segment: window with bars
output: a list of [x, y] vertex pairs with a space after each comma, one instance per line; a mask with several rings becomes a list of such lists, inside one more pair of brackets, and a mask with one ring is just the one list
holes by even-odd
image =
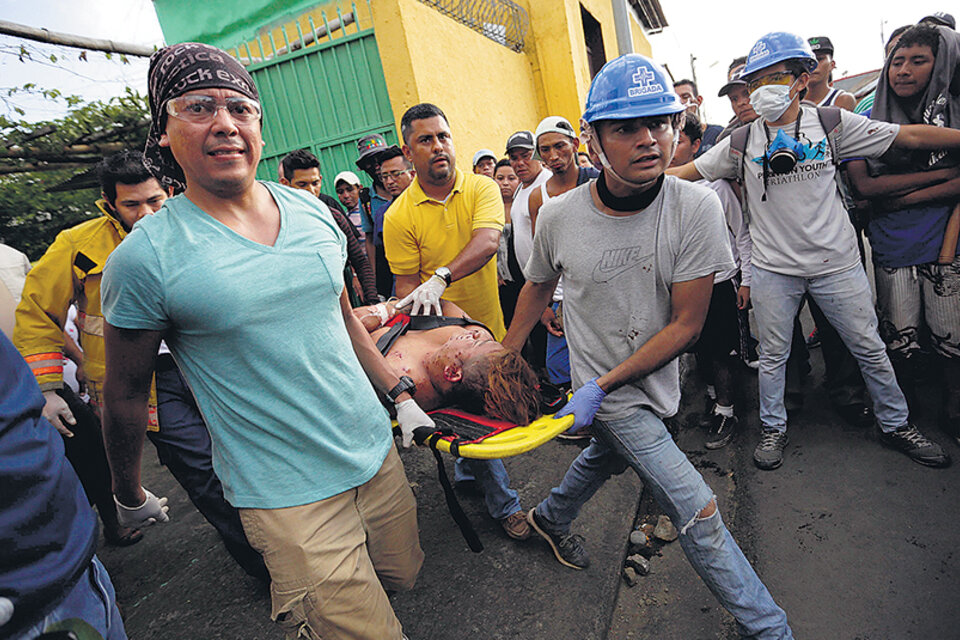
[[425, 4], [430, 6], [490, 39], [517, 52], [523, 51], [525, 44], [524, 39], [529, 27], [529, 19], [524, 9], [510, 0], [419, 0]]

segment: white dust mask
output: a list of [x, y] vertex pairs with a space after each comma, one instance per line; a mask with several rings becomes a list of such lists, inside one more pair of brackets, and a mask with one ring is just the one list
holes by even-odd
[[788, 109], [793, 100], [790, 95], [791, 85], [764, 85], [753, 91], [750, 95], [750, 102], [755, 112], [765, 120], [771, 122], [778, 120]]

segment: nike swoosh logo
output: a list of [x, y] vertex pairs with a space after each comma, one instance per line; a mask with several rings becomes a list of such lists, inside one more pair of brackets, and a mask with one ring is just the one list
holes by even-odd
[[595, 283], [605, 283], [638, 266], [645, 265], [646, 270], [652, 268], [653, 253], [641, 254], [642, 248], [638, 246], [616, 249], [605, 250], [593, 271], [592, 278]]

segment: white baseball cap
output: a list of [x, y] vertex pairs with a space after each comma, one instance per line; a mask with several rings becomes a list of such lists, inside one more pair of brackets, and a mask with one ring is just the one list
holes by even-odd
[[488, 149], [480, 149], [474, 154], [472, 166], [475, 167], [483, 159], [488, 157], [494, 160], [496, 163], [498, 159], [494, 152]]
[[357, 175], [351, 171], [347, 170], [348, 171], [343, 171], [337, 174], [334, 180], [334, 188], [341, 181], [345, 182], [352, 185], [361, 186], [361, 182]]
[[540, 122], [535, 131], [534, 140], [535, 147], [534, 152], [534, 158], [540, 159], [538, 151], [536, 149], [540, 137], [547, 133], [558, 133], [573, 138], [577, 138], [577, 133], [569, 121], [561, 116], [548, 116]]

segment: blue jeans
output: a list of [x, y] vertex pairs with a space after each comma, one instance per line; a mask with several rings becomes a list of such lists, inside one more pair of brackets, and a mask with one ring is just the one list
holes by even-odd
[[753, 266], [752, 297], [762, 350], [759, 365], [759, 396], [761, 425], [765, 429], [786, 430], [787, 416], [783, 401], [785, 369], [790, 352], [794, 317], [805, 292], [814, 300], [856, 360], [873, 403], [877, 420], [883, 432], [889, 432], [907, 424], [909, 417], [906, 401], [898, 385], [885, 346], [878, 333], [878, 324], [868, 280], [862, 266], [858, 263], [855, 267], [839, 273], [812, 278], [783, 275]]
[[65, 596], [58, 606], [39, 623], [20, 636], [18, 640], [32, 640], [56, 623], [73, 619], [79, 619], [91, 626], [106, 640], [127, 640], [127, 636], [117, 607], [114, 588], [107, 572], [95, 555], [88, 568], [81, 576], [76, 584]]
[[456, 482], [476, 480], [482, 490], [486, 507], [490, 516], [495, 519], [499, 520], [521, 510], [517, 492], [510, 488], [508, 474], [501, 460], [485, 460], [458, 458], [455, 463], [454, 476]]
[[715, 497], [703, 478], [673, 441], [662, 421], [648, 409], [641, 409], [626, 418], [608, 421], [595, 419], [592, 426], [594, 437], [571, 465], [559, 486], [552, 489], [549, 496], [537, 506], [537, 512], [555, 532], [566, 533], [582, 507], [611, 475], [622, 473], [629, 466], [634, 470], [679, 531], [681, 545], [690, 563], [723, 606], [736, 618], [741, 635], [749, 638], [774, 639], [793, 639], [784, 611], [775, 602], [724, 525], [718, 509], [713, 515], [703, 518], [698, 515]]
[[[565, 336], [563, 337], [556, 337], [547, 331], [546, 360], [546, 365], [549, 382], [556, 385], [565, 385], [569, 386], [571, 379], [569, 357], [569, 352]], [[552, 308], [556, 313], [560, 305], [557, 301], [552, 304]]]

